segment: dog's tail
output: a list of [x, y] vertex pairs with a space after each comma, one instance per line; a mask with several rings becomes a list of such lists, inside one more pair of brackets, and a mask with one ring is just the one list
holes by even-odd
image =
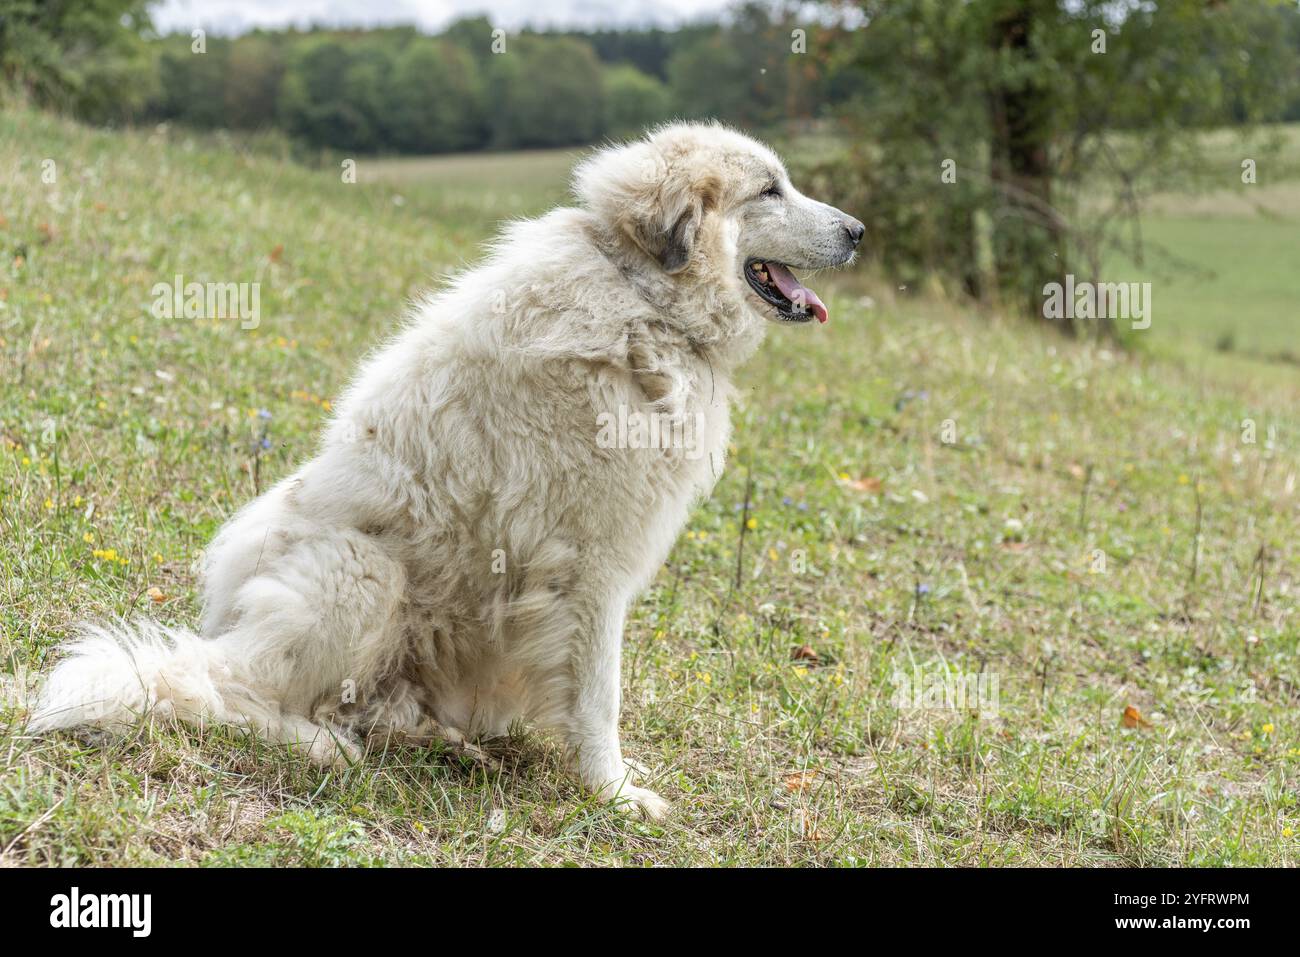
[[51, 672], [39, 694], [27, 729], [35, 733], [80, 726], [95, 726], [111, 730], [124, 730], [146, 715], [198, 723], [205, 721], [264, 727], [275, 720], [276, 707], [262, 699], [233, 675], [223, 641], [205, 639], [183, 629], [168, 628], [146, 620], [112, 626], [84, 626], [79, 638], [66, 648], [66, 656]]

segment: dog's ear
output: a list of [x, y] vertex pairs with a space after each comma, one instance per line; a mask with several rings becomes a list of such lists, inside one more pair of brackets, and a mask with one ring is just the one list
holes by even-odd
[[705, 196], [697, 190], [688, 190], [679, 200], [671, 204], [660, 202], [660, 208], [663, 212], [629, 222], [624, 227], [638, 245], [659, 262], [664, 271], [671, 275], [681, 272], [689, 263], [694, 249], [696, 238], [706, 207]]
[[689, 153], [677, 152], [670, 156], [650, 142], [643, 141], [629, 145], [603, 150], [581, 164], [575, 174], [575, 192], [586, 207], [616, 229], [657, 262], [670, 275], [683, 271], [691, 261], [700, 225], [706, 213], [716, 206], [721, 186], [714, 172], [693, 166]]

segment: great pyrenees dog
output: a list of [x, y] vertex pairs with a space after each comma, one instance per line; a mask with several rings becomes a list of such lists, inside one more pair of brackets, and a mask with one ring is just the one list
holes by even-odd
[[575, 170], [576, 205], [507, 227], [484, 262], [417, 306], [405, 329], [364, 363], [341, 399], [315, 458], [231, 517], [204, 554], [205, 606], [199, 635], [143, 621], [84, 629], [44, 683], [29, 726], [35, 733], [85, 724], [120, 730], [145, 716], [239, 726], [301, 750], [321, 765], [352, 761], [373, 738], [462, 743], [503, 734], [517, 720], [555, 733], [579, 782], [602, 799], [659, 819], [670, 805], [635, 781], [646, 772], [624, 758], [619, 735], [621, 646], [626, 608], [665, 559], [694, 501], [710, 492], [724, 464], [734, 370], [757, 349], [767, 322], [827, 321], [827, 307], [791, 272], [848, 264], [865, 232], [860, 221], [796, 191], [776, 154], [751, 138], [717, 124], [675, 124], [594, 154]]

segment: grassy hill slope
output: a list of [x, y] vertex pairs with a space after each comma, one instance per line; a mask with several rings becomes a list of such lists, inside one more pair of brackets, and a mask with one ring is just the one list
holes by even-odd
[[[357, 184], [177, 134], [103, 133], [22, 111], [0, 116], [0, 672], [18, 700], [0, 711], [0, 864], [242, 863], [1007, 864], [1296, 864], [1300, 859], [1300, 702], [1299, 383], [1293, 369], [1205, 351], [1120, 354], [927, 300], [896, 300], [850, 273], [827, 285], [833, 320], [824, 328], [776, 328], [744, 376], [732, 462], [629, 622], [624, 667], [626, 745], [677, 809], [664, 827], [633, 821], [588, 801], [559, 773], [557, 749], [532, 733], [490, 746], [502, 769], [492, 772], [436, 750], [396, 749], [330, 774], [233, 731], [144, 728], [128, 740], [24, 737], [22, 689], [77, 620], [136, 614], [192, 625], [198, 616], [193, 563], [216, 528], [238, 506], [305, 458], [351, 367], [395, 324], [407, 297], [474, 259], [495, 220], [541, 210], [563, 196], [562, 165], [525, 157], [509, 176], [498, 157], [476, 186], [465, 164], [380, 182], [361, 160]], [[152, 287], [180, 273], [188, 281], [261, 282], [261, 321], [154, 318]], [[945, 674], [984, 677], [985, 709], [908, 707], [899, 680]]]

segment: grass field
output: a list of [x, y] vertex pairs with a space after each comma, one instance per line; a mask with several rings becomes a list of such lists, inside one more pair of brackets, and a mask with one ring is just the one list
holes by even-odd
[[1162, 343], [1192, 342], [1198, 347], [1222, 348], [1269, 361], [1290, 363], [1300, 378], [1300, 268], [1296, 263], [1300, 241], [1300, 183], [1299, 179], [1279, 185], [1254, 187], [1249, 201], [1236, 191], [1192, 197], [1158, 197], [1142, 223], [1147, 254], [1142, 264], [1114, 259], [1109, 265], [1116, 279], [1151, 281], [1154, 310], [1152, 332]]
[[[1158, 345], [1178, 349], [1184, 345], [1219, 348], [1275, 363], [1300, 366], [1300, 274], [1296, 252], [1300, 239], [1300, 124], [1263, 127], [1246, 138], [1226, 130], [1204, 135], [1202, 142], [1204, 163], [1195, 191], [1158, 192], [1145, 205], [1141, 228], [1146, 254], [1140, 263], [1127, 256], [1113, 255], [1107, 263], [1109, 280], [1151, 281], [1154, 310], [1152, 334]], [[1242, 159], [1255, 159], [1255, 183], [1242, 183]]]
[[[25, 688], [76, 621], [133, 614], [192, 624], [197, 619], [195, 560], [232, 510], [305, 458], [351, 367], [395, 322], [407, 297], [474, 259], [494, 220], [538, 210], [562, 195], [565, 162], [553, 156], [358, 166], [358, 182], [163, 134], [105, 134], [18, 110], [0, 116], [0, 674], [11, 693], [0, 715], [0, 864], [689, 864], [1294, 865], [1300, 862], [1300, 542], [1300, 378], [1294, 367], [1206, 349], [1109, 351], [925, 299], [897, 299], [853, 273], [828, 286], [832, 320], [825, 328], [776, 329], [744, 376], [730, 468], [629, 620], [624, 668], [626, 751], [657, 771], [652, 783], [677, 809], [661, 827], [594, 805], [560, 774], [556, 747], [533, 734], [489, 745], [502, 767], [493, 772], [438, 750], [395, 749], [332, 773], [233, 731], [144, 728], [128, 739], [24, 736]], [[261, 323], [153, 318], [151, 287], [179, 273], [188, 281], [261, 282]], [[897, 694], [899, 676], [984, 677], [985, 707], [915, 707]], [[1260, 320], [1295, 331], [1287, 290], [1246, 276]], [[752, 481], [750, 522], [742, 521], [747, 474]]]

